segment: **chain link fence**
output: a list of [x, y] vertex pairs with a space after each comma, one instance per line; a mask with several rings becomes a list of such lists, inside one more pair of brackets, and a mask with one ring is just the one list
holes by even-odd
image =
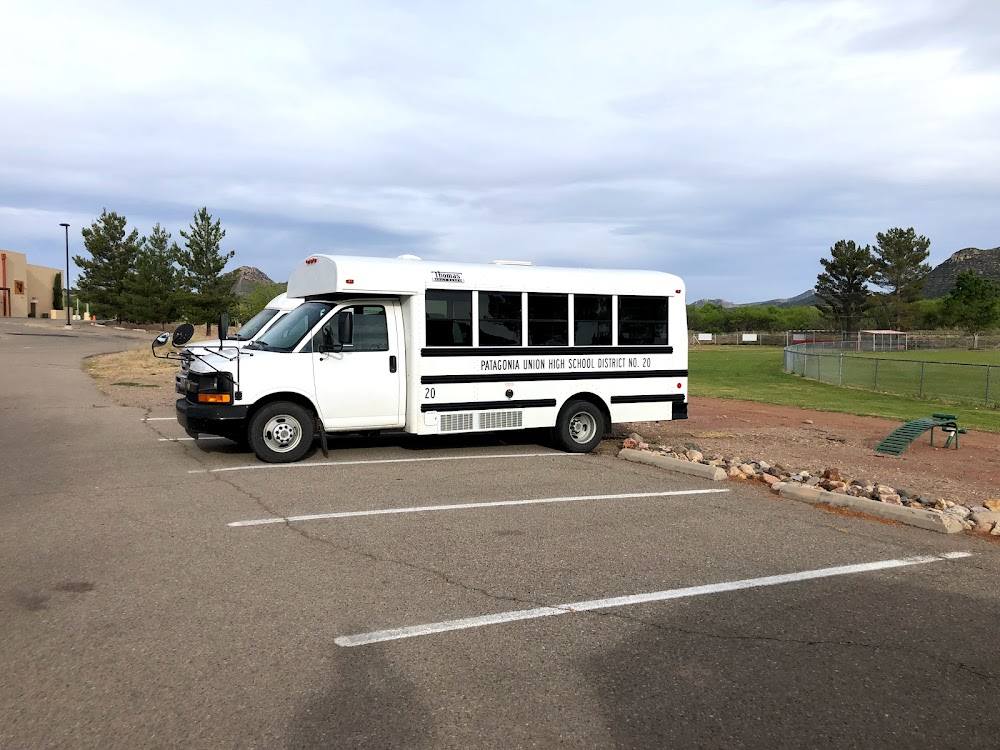
[[831, 384], [900, 395], [962, 403], [979, 404], [989, 407], [1000, 407], [1000, 365], [949, 363], [863, 356], [844, 352], [858, 352], [858, 343], [854, 341], [794, 345], [784, 348], [784, 371]]

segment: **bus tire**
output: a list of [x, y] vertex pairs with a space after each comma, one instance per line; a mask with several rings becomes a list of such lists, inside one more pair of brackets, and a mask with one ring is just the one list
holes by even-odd
[[258, 459], [267, 463], [290, 463], [300, 460], [310, 448], [313, 442], [315, 418], [303, 407], [295, 403], [279, 401], [265, 405], [255, 413], [250, 422], [248, 430], [248, 442]]
[[598, 407], [588, 401], [576, 400], [567, 403], [561, 410], [553, 431], [553, 437], [558, 446], [567, 452], [574, 453], [584, 453], [593, 451], [602, 440], [606, 428], [604, 416]]

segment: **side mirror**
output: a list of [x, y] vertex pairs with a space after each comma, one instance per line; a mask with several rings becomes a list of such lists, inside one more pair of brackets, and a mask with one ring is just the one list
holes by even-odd
[[220, 342], [220, 348], [228, 336], [229, 318], [227, 313], [223, 311], [220, 315], [218, 322], [218, 327]]
[[[194, 336], [194, 326], [189, 323], [185, 323], [177, 327], [173, 334], [172, 341], [173, 346], [180, 347], [186, 344]], [[161, 334], [161, 336], [166, 336], [166, 334]], [[166, 343], [165, 339], [163, 343]]]
[[353, 341], [353, 313], [345, 311], [341, 311], [338, 315], [338, 339], [340, 344], [345, 345], [350, 345]]
[[156, 337], [152, 343], [152, 349], [154, 350], [165, 345], [169, 339], [170, 335], [168, 332], [163, 332]]

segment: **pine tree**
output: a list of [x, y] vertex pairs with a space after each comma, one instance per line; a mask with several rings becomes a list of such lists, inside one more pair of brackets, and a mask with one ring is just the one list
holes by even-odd
[[206, 323], [206, 335], [211, 335], [211, 323], [221, 312], [230, 310], [234, 305], [235, 298], [231, 291], [233, 281], [231, 273], [223, 273], [225, 266], [235, 255], [234, 250], [223, 254], [220, 245], [226, 233], [219, 220], [214, 221], [204, 206], [195, 215], [189, 231], [179, 232], [185, 241], [184, 248], [180, 251], [179, 262], [185, 273], [186, 295], [184, 308], [193, 321]]
[[888, 309], [892, 325], [897, 328], [901, 327], [908, 304], [913, 302], [919, 297], [931, 268], [924, 262], [929, 255], [930, 239], [917, 235], [912, 227], [908, 229], [894, 228], [876, 235], [873, 282], [889, 292], [880, 296]]
[[62, 287], [62, 272], [57, 272], [54, 277], [52, 291], [52, 309], [56, 310], [60, 310], [64, 309], [64, 305], [65, 291]]
[[816, 295], [826, 302], [842, 329], [848, 334], [856, 329], [859, 323], [870, 293], [867, 285], [871, 281], [873, 258], [870, 246], [859, 247], [854, 241], [840, 240], [830, 249], [830, 259], [824, 258], [820, 260], [824, 270], [817, 278], [815, 290]]
[[160, 323], [162, 327], [179, 317], [179, 294], [182, 281], [181, 270], [175, 266], [181, 252], [176, 242], [171, 242], [171, 235], [157, 223], [139, 251], [136, 263], [136, 272], [127, 283], [126, 300], [127, 319], [139, 323]]
[[101, 215], [90, 227], [82, 230], [84, 245], [91, 258], [74, 255], [74, 261], [83, 271], [78, 280], [79, 295], [87, 301], [98, 316], [121, 321], [125, 306], [125, 292], [129, 277], [133, 274], [136, 258], [143, 240], [135, 229], [126, 235], [127, 218], [104, 209]]

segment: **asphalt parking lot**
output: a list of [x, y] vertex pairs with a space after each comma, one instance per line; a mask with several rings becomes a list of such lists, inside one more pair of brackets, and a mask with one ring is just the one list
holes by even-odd
[[170, 414], [115, 406], [80, 369], [81, 357], [136, 343], [90, 332], [28, 327], [5, 321], [0, 326], [0, 542], [0, 748], [541, 747], [997, 747], [1000, 717], [995, 708], [1000, 662], [996, 647], [998, 545], [826, 513], [731, 482], [711, 483], [600, 455], [562, 455], [528, 433], [427, 441], [398, 436], [333, 439], [329, 458], [316, 451], [299, 465], [266, 466], [228, 440], [188, 440]]

